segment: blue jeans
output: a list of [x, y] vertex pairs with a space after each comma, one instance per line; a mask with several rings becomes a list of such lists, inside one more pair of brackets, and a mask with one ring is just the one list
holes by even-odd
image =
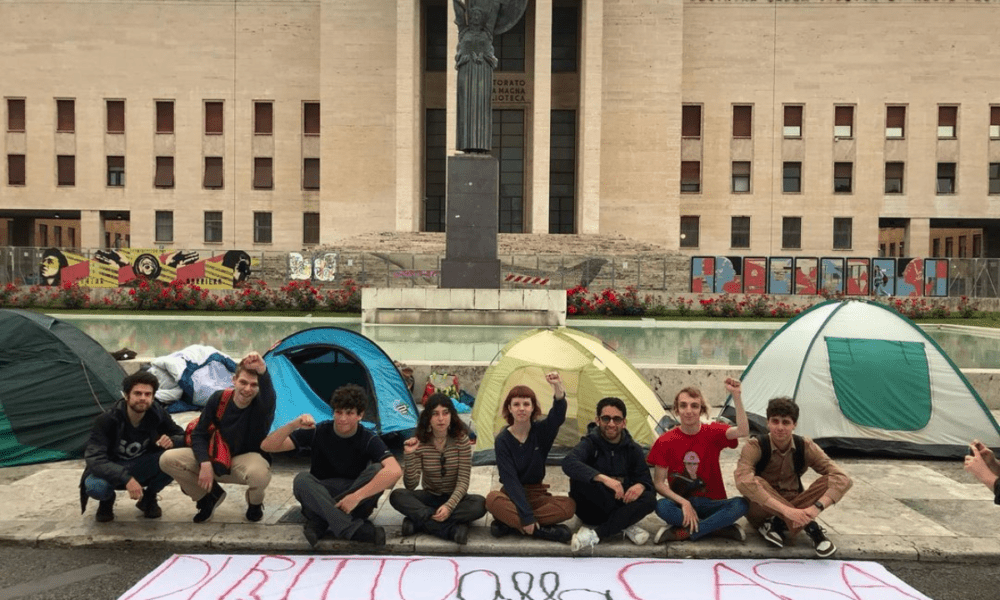
[[[690, 540], [697, 540], [717, 530], [733, 524], [747, 513], [749, 502], [743, 497], [737, 497], [724, 500], [715, 500], [698, 496], [694, 496], [689, 499], [699, 519], [698, 530], [690, 536]], [[657, 503], [655, 511], [658, 516], [670, 525], [677, 527], [683, 526], [683, 512], [679, 505], [667, 498], [661, 498]]]
[[[145, 488], [145, 493], [154, 494], [158, 493], [172, 481], [172, 477], [160, 470], [159, 465], [160, 452], [149, 452], [122, 464], [136, 481]], [[117, 486], [102, 478], [91, 474], [86, 477], [84, 484], [86, 495], [101, 502], [115, 499], [115, 489], [125, 489], [124, 485]]]

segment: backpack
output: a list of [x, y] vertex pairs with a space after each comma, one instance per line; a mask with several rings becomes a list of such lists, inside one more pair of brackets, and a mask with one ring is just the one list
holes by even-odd
[[[228, 388], [222, 393], [214, 419], [208, 426], [209, 442], [208, 451], [214, 469], [219, 474], [226, 474], [231, 467], [232, 458], [229, 447], [223, 438], [218, 427], [229, 402], [234, 394], [234, 388]], [[192, 447], [192, 434], [200, 419], [200, 416], [188, 423], [185, 432], [185, 443], [187, 447]]]
[[[794, 469], [798, 479], [798, 490], [800, 494], [804, 489], [801, 479], [801, 475], [806, 471], [805, 458], [805, 443], [803, 437], [793, 434], [792, 436], [794, 444], [793, 459]], [[770, 461], [771, 455], [771, 444], [768, 434], [760, 434], [752, 437], [758, 441], [761, 452], [761, 457], [754, 466], [755, 474], [759, 476], [762, 471], [766, 468]]]

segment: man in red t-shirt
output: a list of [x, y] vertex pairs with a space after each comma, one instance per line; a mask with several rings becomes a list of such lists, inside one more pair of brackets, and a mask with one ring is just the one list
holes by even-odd
[[733, 398], [736, 411], [736, 427], [718, 423], [702, 423], [702, 416], [707, 414], [707, 406], [701, 392], [695, 387], [684, 388], [675, 397], [673, 409], [681, 424], [658, 437], [647, 457], [647, 462], [655, 468], [653, 480], [656, 491], [663, 496], [657, 503], [656, 512], [668, 525], [660, 529], [654, 539], [655, 543], [688, 539], [696, 540], [712, 533], [740, 541], [746, 540], [743, 531], [736, 523], [747, 511], [749, 503], [742, 497], [727, 499], [718, 458], [723, 448], [737, 448], [739, 437], [749, 436], [749, 425], [741, 398], [740, 381], [728, 377], [726, 387]]

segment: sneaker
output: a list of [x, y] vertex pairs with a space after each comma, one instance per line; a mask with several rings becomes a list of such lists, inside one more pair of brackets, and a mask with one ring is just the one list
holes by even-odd
[[303, 526], [303, 533], [309, 543], [310, 547], [314, 548], [318, 545], [319, 541], [324, 535], [327, 529], [326, 524], [320, 521], [307, 519]]
[[491, 524], [490, 528], [490, 532], [493, 537], [498, 538], [504, 537], [515, 532], [515, 529], [503, 522], [496, 519], [494, 519]]
[[201, 523], [209, 520], [212, 516], [216, 507], [226, 498], [226, 492], [217, 482], [213, 482], [212, 490], [200, 499], [196, 504], [198, 511], [192, 520], [196, 523]]
[[688, 530], [682, 527], [663, 526], [659, 529], [654, 537], [654, 544], [660, 544], [662, 543], [689, 540], [690, 534]]
[[624, 534], [630, 541], [636, 545], [643, 545], [647, 543], [650, 537], [649, 533], [639, 525], [635, 524], [624, 530]]
[[759, 527], [758, 531], [765, 540], [778, 548], [783, 548], [784, 542], [784, 534], [787, 529], [785, 522], [779, 516], [773, 516]]
[[249, 504], [245, 515], [248, 521], [254, 522], [258, 522], [262, 519], [263, 515], [263, 503], [259, 504]]
[[714, 537], [729, 539], [740, 542], [744, 542], [746, 538], [745, 532], [739, 525], [735, 523], [719, 529], [710, 534]]
[[570, 543], [573, 536], [572, 532], [566, 525], [556, 524], [557, 525], [544, 526], [536, 525], [534, 530], [533, 537], [547, 541], [553, 541], [561, 543]]
[[416, 526], [413, 520], [408, 517], [404, 517], [401, 527], [401, 537], [407, 537], [415, 535], [416, 531]]
[[813, 541], [816, 553], [820, 557], [825, 558], [834, 554], [837, 549], [831, 540], [829, 540], [825, 534], [825, 530], [814, 521], [808, 524], [803, 530]]
[[456, 526], [452, 535], [452, 540], [459, 545], [465, 545], [468, 543], [469, 531], [469, 526], [463, 523]]
[[384, 546], [386, 542], [386, 535], [383, 527], [377, 526], [366, 520], [358, 530], [352, 535], [351, 540], [359, 542], [370, 543], [376, 546]]
[[114, 520], [114, 510], [113, 510], [115, 499], [113, 498], [110, 500], [104, 501], [100, 501], [95, 518], [96, 522], [109, 522]]
[[571, 549], [574, 553], [586, 548], [591, 548], [597, 545], [600, 541], [598, 536], [594, 530], [582, 525], [579, 530], [571, 537]]
[[162, 509], [159, 507], [156, 494], [151, 494], [147, 491], [140, 500], [136, 502], [136, 507], [143, 512], [144, 517], [150, 519], [160, 518], [162, 515]]

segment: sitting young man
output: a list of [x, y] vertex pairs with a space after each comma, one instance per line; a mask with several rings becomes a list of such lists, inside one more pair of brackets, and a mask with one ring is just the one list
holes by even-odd
[[670, 541], [697, 540], [710, 534], [740, 541], [745, 540], [745, 534], [736, 522], [745, 514], [748, 506], [744, 497], [727, 498], [725, 486], [722, 479], [719, 458], [723, 448], [737, 448], [739, 438], [749, 435], [749, 424], [741, 399], [740, 381], [729, 378], [724, 382], [734, 401], [737, 426], [732, 426], [721, 423], [703, 423], [702, 418], [707, 412], [707, 405], [699, 390], [693, 387], [684, 388], [674, 398], [674, 412], [680, 421], [679, 425], [661, 435], [654, 444], [646, 460], [654, 467], [654, 482], [656, 490], [664, 497], [657, 502], [656, 514], [668, 524], [657, 532], [654, 543]]
[[[836, 553], [836, 547], [826, 536], [824, 531], [814, 519], [824, 510], [840, 500], [852, 485], [851, 479], [810, 439], [793, 434], [799, 415], [799, 407], [791, 398], [782, 397], [770, 400], [766, 412], [769, 435], [751, 437], [743, 449], [734, 475], [737, 487], [750, 501], [747, 519], [761, 534], [767, 542], [779, 548], [804, 530], [813, 542], [817, 556], [828, 557]], [[803, 488], [800, 478], [808, 467], [821, 475], [807, 489]]]
[[304, 414], [272, 432], [261, 444], [261, 449], [268, 452], [297, 451], [312, 458], [310, 471], [298, 473], [293, 482], [293, 494], [300, 503], [305, 517], [304, 535], [312, 548], [327, 532], [339, 539], [371, 543], [380, 546], [385, 544], [385, 528], [374, 526], [368, 518], [374, 510], [382, 493], [393, 486], [402, 474], [401, 468], [381, 438], [360, 425], [369, 400], [361, 386], [350, 384], [338, 388], [333, 394], [330, 402], [335, 419], [316, 424], [310, 414]]
[[634, 544], [643, 545], [649, 538], [649, 533], [636, 524], [655, 509], [656, 499], [649, 468], [645, 463], [643, 450], [631, 437], [626, 427], [626, 406], [620, 398], [606, 397], [597, 403], [597, 428], [592, 427], [589, 432], [562, 461], [562, 469], [570, 478], [570, 496], [576, 503], [576, 513], [584, 523], [570, 541], [573, 552], [595, 545], [601, 540], [623, 532]]
[[159, 459], [164, 450], [184, 445], [184, 432], [153, 398], [159, 384], [157, 378], [147, 371], [140, 371], [125, 378], [123, 382], [124, 399], [118, 401], [111, 409], [97, 417], [85, 450], [86, 467], [81, 482], [81, 508], [85, 511], [88, 497], [99, 501], [96, 517], [97, 522], [108, 522], [114, 519], [115, 490], [125, 489], [146, 518], [160, 518], [162, 513], [157, 501], [157, 494], [171, 482], [171, 476], [160, 470]]

